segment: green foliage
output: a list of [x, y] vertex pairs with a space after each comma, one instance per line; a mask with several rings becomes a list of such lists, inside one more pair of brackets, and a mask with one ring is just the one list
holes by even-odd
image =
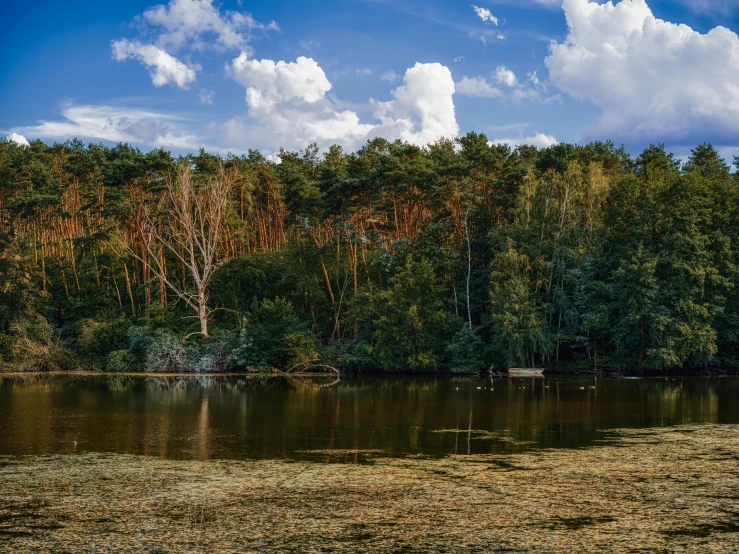
[[317, 344], [308, 326], [298, 315], [291, 302], [279, 297], [274, 300], [266, 299], [253, 305], [248, 315], [244, 319], [239, 351], [243, 367], [275, 367], [288, 370], [295, 365], [318, 358]]
[[485, 368], [485, 364], [483, 360], [484, 344], [477, 334], [469, 326], [465, 325], [456, 333], [447, 348], [451, 362], [451, 370], [455, 373], [474, 374], [479, 373]]
[[60, 342], [58, 334], [45, 319], [39, 317], [19, 318], [11, 325], [9, 334], [11, 346], [12, 360], [19, 369], [39, 371], [55, 371], [79, 368], [79, 362], [71, 351]]
[[25, 253], [19, 241], [13, 240], [0, 229], [0, 333], [8, 330], [11, 324], [19, 318], [32, 316], [36, 312], [46, 295], [39, 291], [38, 270], [31, 257]]
[[373, 292], [371, 296], [371, 308], [374, 315], [373, 352], [383, 367], [396, 371], [425, 371], [436, 370], [442, 362], [443, 345], [453, 324], [454, 318], [443, 307], [441, 300], [442, 286], [436, 276], [432, 265], [427, 260], [415, 261], [411, 260], [391, 279], [387, 290]]
[[[560, 144], [544, 149], [490, 144], [484, 134], [471, 133], [424, 147], [376, 138], [351, 154], [334, 145], [321, 153], [314, 144], [299, 152], [281, 151], [279, 165], [256, 151], [224, 158], [204, 151], [176, 160], [163, 149], [146, 153], [127, 145], [86, 145], [77, 140], [51, 145], [37, 141], [26, 147], [0, 140], [0, 362], [30, 368], [94, 367], [109, 371], [147, 370], [208, 372], [291, 367], [318, 359], [344, 370], [447, 371], [474, 373], [489, 367], [532, 365], [583, 370], [663, 371], [678, 370], [739, 370], [739, 178], [710, 145], [699, 145], [684, 164], [657, 144], [633, 158], [612, 143]], [[166, 280], [180, 290], [197, 290], [195, 277], [182, 264], [186, 251], [146, 249], [152, 231], [143, 214], [164, 225], [168, 216], [164, 192], [179, 163], [190, 164], [196, 191], [224, 166], [234, 180], [207, 298], [210, 338], [202, 340], [192, 310], [152, 268], [164, 267]]]
[[133, 367], [135, 360], [128, 350], [118, 350], [107, 353], [103, 366], [103, 370], [111, 372], [124, 372], [135, 368]]
[[356, 372], [370, 370], [376, 370], [381, 367], [374, 354], [371, 344], [365, 341], [359, 340], [327, 344], [321, 349], [320, 356], [321, 359], [332, 366], [348, 372]]
[[537, 298], [542, 287], [541, 274], [544, 268], [542, 260], [531, 260], [527, 255], [519, 253], [510, 242], [507, 251], [498, 254], [493, 262], [490, 297], [492, 326], [494, 330], [493, 340], [496, 350], [505, 361], [508, 367], [536, 367], [537, 359], [541, 360], [541, 356], [552, 351], [552, 340], [550, 330], [546, 320], [544, 307], [537, 305]]
[[129, 332], [130, 322], [124, 315], [114, 320], [100, 322], [93, 320], [81, 320], [78, 334], [77, 345], [77, 350], [89, 359], [103, 359], [113, 352], [126, 350], [129, 344]]

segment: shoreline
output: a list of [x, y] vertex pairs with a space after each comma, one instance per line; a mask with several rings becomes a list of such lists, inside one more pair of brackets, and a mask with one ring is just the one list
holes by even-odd
[[564, 372], [547, 371], [540, 377], [527, 377], [510, 376], [506, 373], [501, 373], [497, 375], [469, 374], [463, 374], [451, 372], [421, 373], [399, 372], [369, 372], [356, 371], [336, 374], [325, 372], [293, 373], [283, 372], [172, 372], [134, 371], [113, 372], [100, 370], [79, 370], [75, 369], [46, 371], [38, 370], [22, 370], [0, 366], [0, 376], [48, 375], [89, 376], [109, 377], [116, 376], [143, 377], [275, 377], [298, 378], [308, 377], [343, 378], [359, 377], [418, 378], [475, 379], [491, 379], [511, 378], [518, 379], [576, 377], [606, 379], [663, 379], [686, 378], [728, 378], [739, 377], [739, 372], [705, 373], [696, 372], [670, 373], [644, 373], [640, 374]]

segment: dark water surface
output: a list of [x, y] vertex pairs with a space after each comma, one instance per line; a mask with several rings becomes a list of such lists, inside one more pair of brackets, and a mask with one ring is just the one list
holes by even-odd
[[609, 379], [577, 378], [550, 378], [533, 380], [366, 377], [345, 378], [331, 385], [331, 380], [242, 377], [182, 377], [59, 375], [0, 375], [0, 455], [69, 453], [90, 451], [138, 454], [179, 459], [250, 459], [281, 458], [360, 462], [370, 455], [446, 455], [452, 453], [506, 453], [544, 447], [582, 447], [604, 438], [602, 431], [612, 428], [635, 428], [707, 423], [739, 423], [739, 378]]

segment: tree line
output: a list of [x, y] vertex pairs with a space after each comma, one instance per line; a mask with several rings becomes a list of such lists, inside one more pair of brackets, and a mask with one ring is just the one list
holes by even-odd
[[518, 366], [587, 371], [736, 370], [739, 366], [739, 179], [711, 145], [699, 145], [683, 163], [658, 144], [633, 157], [610, 142], [560, 144], [544, 149], [491, 144], [483, 134], [471, 133], [458, 139], [440, 141], [424, 148], [377, 138], [351, 154], [334, 145], [322, 154], [314, 144], [299, 152], [281, 151], [276, 162], [253, 150], [242, 156], [200, 153], [176, 158], [163, 149], [143, 152], [124, 143], [111, 147], [74, 140], [59, 144], [0, 142], [0, 364], [41, 369], [84, 367], [107, 370], [232, 371], [331, 364], [345, 371], [474, 372]]

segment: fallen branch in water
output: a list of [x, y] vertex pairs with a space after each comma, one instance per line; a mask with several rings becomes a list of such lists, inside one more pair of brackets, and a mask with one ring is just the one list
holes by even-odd
[[286, 370], [285, 373], [290, 373], [301, 374], [313, 372], [315, 370], [321, 370], [340, 375], [340, 373], [338, 369], [328, 364], [322, 362], [318, 359], [314, 359], [301, 362]]
[[316, 389], [333, 387], [341, 381], [340, 375], [331, 373], [333, 377], [331, 381], [326, 383], [317, 383], [315, 380], [316, 374], [300, 373], [295, 374], [285, 374], [285, 377], [293, 384], [309, 388], [316, 388]]

